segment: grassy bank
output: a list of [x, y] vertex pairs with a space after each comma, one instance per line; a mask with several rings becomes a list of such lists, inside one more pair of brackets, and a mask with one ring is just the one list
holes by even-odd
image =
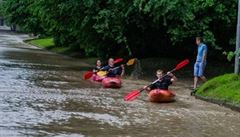
[[56, 46], [54, 43], [53, 38], [38, 38], [40, 39], [26, 40], [25, 41], [26, 43], [36, 46], [40, 48], [42, 48], [52, 52], [68, 56], [76, 58], [78, 58], [78, 61], [81, 61], [86, 63], [91, 64], [94, 66], [95, 62], [96, 62], [97, 58], [93, 57], [83, 57], [79, 52], [72, 49], [68, 47], [64, 47]]
[[49, 50], [49, 51], [61, 54], [63, 54], [71, 56], [80, 56], [79, 54], [75, 52], [71, 49], [68, 47], [64, 47], [56, 46], [54, 43], [53, 38], [41, 38], [39, 39], [30, 40], [26, 41], [26, 42], [32, 45], [34, 45], [41, 48]]
[[229, 103], [237, 105], [240, 105], [240, 75], [232, 74], [224, 74], [226, 75], [219, 76], [212, 79], [207, 82], [202, 86], [200, 88], [197, 93], [197, 95], [209, 98], [209, 99], [213, 99]]
[[28, 41], [28, 43], [33, 44], [31, 45], [35, 45], [42, 48], [53, 48], [55, 46], [54, 43], [53, 39], [51, 38], [44, 38], [42, 39], [36, 39]]

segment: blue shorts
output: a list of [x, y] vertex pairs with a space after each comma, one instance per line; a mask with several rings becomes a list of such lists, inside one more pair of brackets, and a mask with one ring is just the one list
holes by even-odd
[[205, 63], [197, 62], [194, 64], [194, 76], [199, 77], [203, 76], [204, 75], [204, 71], [206, 66], [206, 61]]

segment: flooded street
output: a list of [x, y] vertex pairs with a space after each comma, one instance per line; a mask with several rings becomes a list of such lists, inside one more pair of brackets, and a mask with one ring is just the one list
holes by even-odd
[[189, 95], [190, 91], [189, 89], [190, 83], [179, 80], [180, 81], [170, 88], [177, 93], [176, 102], [162, 104], [152, 103], [148, 102], [146, 93], [143, 93], [139, 98], [132, 102], [124, 102], [123, 97], [133, 89], [140, 88], [149, 83], [145, 81], [135, 81], [127, 79], [123, 79], [123, 87], [120, 89], [104, 89], [98, 84], [88, 81], [82, 80], [83, 73], [90, 69], [89, 64], [80, 59], [74, 59], [53, 53], [28, 45], [23, 44], [22, 40], [28, 38], [28, 35], [10, 33], [6, 31], [0, 31], [0, 129], [0, 137], [12, 136], [26, 136], [30, 137], [43, 136], [72, 137], [85, 136], [141, 136], [182, 137], [240, 137], [240, 113], [209, 103], [203, 101], [197, 100]]

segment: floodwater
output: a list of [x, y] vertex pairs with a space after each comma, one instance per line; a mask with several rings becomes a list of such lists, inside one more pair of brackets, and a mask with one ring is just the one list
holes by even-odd
[[133, 89], [139, 88], [149, 83], [141, 80], [137, 81], [125, 79], [122, 89], [103, 89], [100, 84], [82, 80], [83, 73], [90, 68], [89, 64], [79, 59], [74, 59], [53, 53], [31, 46], [23, 44], [22, 40], [28, 38], [28, 35], [10, 33], [6, 31], [0, 31], [0, 136], [6, 137], [9, 136], [40, 136], [72, 137], [85, 136], [148, 136], [171, 137], [240, 137], [240, 113], [213, 104], [198, 100], [193, 97], [189, 96], [189, 82], [180, 81], [170, 88], [177, 93], [176, 101], [172, 103], [163, 103], [161, 104], [148, 102], [146, 93], [142, 93], [140, 97], [132, 102], [124, 102], [123, 97]]

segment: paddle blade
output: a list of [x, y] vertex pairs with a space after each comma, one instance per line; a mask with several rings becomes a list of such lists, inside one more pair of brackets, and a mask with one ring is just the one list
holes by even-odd
[[123, 61], [123, 58], [118, 58], [114, 60], [114, 64], [115, 64], [119, 63]]
[[135, 63], [135, 59], [133, 59], [135, 58], [131, 59], [127, 62], [127, 66], [133, 65]]
[[138, 90], [134, 90], [123, 98], [125, 99], [123, 100], [128, 101], [132, 101], [136, 99], [140, 94], [141, 92]]
[[105, 76], [107, 75], [107, 71], [100, 71], [96, 73], [98, 74], [96, 75], [102, 76], [100, 77]]
[[92, 77], [93, 73], [92, 71], [89, 71], [85, 73], [84, 76], [84, 80], [88, 79]]
[[186, 59], [184, 60], [177, 65], [175, 69], [176, 70], [178, 70], [185, 66], [190, 62], [188, 61], [190, 60]]

